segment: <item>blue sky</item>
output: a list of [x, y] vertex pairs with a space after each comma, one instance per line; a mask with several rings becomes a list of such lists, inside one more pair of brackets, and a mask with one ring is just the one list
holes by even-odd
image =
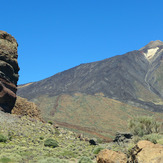
[[132, 50], [136, 50], [144, 46], [151, 41], [158, 40], [163, 41], [163, 12], [162, 8], [163, 4], [163, 0], [137, 0], [135, 1], [127, 0], [52, 0], [1, 0], [0, 3], [1, 7], [0, 12], [1, 16], [0, 29], [6, 31], [12, 35], [17, 39], [19, 45], [18, 52], [19, 57], [18, 60], [21, 70], [19, 71], [20, 76], [18, 84], [21, 84], [36, 81], [46, 78], [55, 74], [83, 63], [87, 63], [100, 60], [111, 57], [116, 55], [120, 55]]

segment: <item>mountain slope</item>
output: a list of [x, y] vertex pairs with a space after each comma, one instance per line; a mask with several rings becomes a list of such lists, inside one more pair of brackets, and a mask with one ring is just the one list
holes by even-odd
[[97, 93], [103, 93], [107, 97], [119, 100], [128, 104], [147, 109], [154, 111], [163, 112], [163, 96], [162, 85], [163, 79], [160, 75], [162, 74], [161, 69], [163, 66], [162, 58], [163, 60], [163, 42], [159, 41], [154, 41], [139, 50], [136, 50], [125, 54], [100, 61], [91, 63], [83, 64], [73, 68], [57, 74], [51, 77], [38, 82], [31, 83], [26, 86], [18, 88], [18, 95], [29, 99], [30, 100], [34, 99], [45, 94], [49, 96], [56, 96], [62, 94], [67, 94], [72, 95], [77, 92], [93, 95]]
[[[105, 97], [101, 94], [92, 95], [88, 95], [79, 93], [75, 93], [73, 96], [64, 94], [63, 95], [55, 96], [48, 97], [47, 95], [43, 95], [38, 98], [37, 99], [36, 103], [41, 111], [41, 115], [43, 116], [45, 121], [51, 121], [57, 123], [57, 124], [67, 128], [73, 129], [76, 131], [87, 133], [92, 135], [96, 135], [101, 138], [104, 136], [108, 136], [113, 138], [117, 131], [127, 131], [127, 120], [135, 116], [141, 115], [150, 116], [155, 116], [159, 121], [163, 121], [163, 113], [158, 113], [152, 112], [123, 103], [122, 102]], [[96, 134], [99, 133], [99, 135]]]
[[37, 82], [25, 84], [18, 87], [18, 95], [36, 103], [41, 111], [41, 114], [44, 120], [49, 121], [49, 120], [54, 122], [61, 126], [80, 132], [90, 134], [102, 138], [111, 137], [118, 131], [123, 131], [127, 130], [127, 120], [137, 115], [146, 115], [153, 116], [159, 121], [163, 122], [163, 71], [163, 42], [159, 41], [154, 41], [139, 50], [132, 51], [125, 54], [117, 56], [100, 61], [91, 63], [83, 64], [55, 75], [46, 79]]

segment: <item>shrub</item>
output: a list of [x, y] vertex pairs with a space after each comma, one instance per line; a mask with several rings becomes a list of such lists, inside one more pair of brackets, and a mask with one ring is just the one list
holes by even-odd
[[52, 121], [48, 121], [48, 123], [52, 125], [54, 123]]
[[78, 162], [79, 163], [93, 163], [93, 162], [89, 157], [83, 156], [83, 158], [82, 156]]
[[95, 149], [94, 147], [93, 154], [98, 154], [101, 150], [105, 149], [102, 147], [96, 147]]
[[10, 158], [4, 157], [0, 159], [0, 162], [4, 163], [8, 163], [12, 161]]
[[156, 120], [152, 117], [146, 116], [139, 116], [141, 117], [136, 117], [128, 121], [130, 122], [128, 124], [129, 128], [134, 135], [137, 135], [143, 137], [141, 136], [147, 135], [153, 133], [158, 133], [159, 131], [159, 129], [161, 125], [159, 122], [155, 121]]
[[5, 135], [0, 134], [0, 142], [6, 142], [7, 141], [7, 137], [3, 136]]
[[58, 142], [56, 140], [52, 139], [46, 139], [44, 143], [45, 146], [52, 147], [53, 148], [58, 147]]
[[158, 134], [154, 133], [155, 134], [151, 134], [143, 136], [143, 138], [141, 139], [150, 141], [155, 144], [157, 143], [157, 142], [162, 136]]
[[44, 137], [42, 136], [40, 136], [40, 140], [44, 140]]

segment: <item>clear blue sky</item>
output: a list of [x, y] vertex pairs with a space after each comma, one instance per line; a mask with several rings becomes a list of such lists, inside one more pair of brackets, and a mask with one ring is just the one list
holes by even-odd
[[114, 56], [123, 54], [129, 51], [138, 49], [142, 47], [152, 40], [159, 40], [163, 41], [163, 0], [134, 0], [136, 1], [128, 0], [45, 0], [0, 0], [0, 13], [1, 17], [0, 24], [0, 30], [6, 31], [15, 37], [19, 44], [18, 52], [19, 56], [20, 76], [18, 84], [21, 84], [36, 81], [46, 78], [64, 70], [74, 67], [82, 63], [86, 63], [100, 60]]

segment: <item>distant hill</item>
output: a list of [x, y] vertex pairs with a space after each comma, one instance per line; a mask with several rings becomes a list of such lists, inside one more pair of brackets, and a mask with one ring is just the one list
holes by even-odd
[[[19, 86], [17, 94], [22, 97], [26, 98], [31, 101], [35, 102], [40, 108], [43, 116], [45, 120], [51, 119], [59, 123], [63, 123], [91, 128], [89, 130], [98, 130], [111, 133], [111, 131], [106, 131], [109, 125], [111, 124], [114, 131], [118, 129], [126, 128], [126, 119], [137, 114], [142, 114], [155, 115], [162, 120], [163, 110], [163, 42], [159, 41], [152, 41], [141, 49], [129, 52], [125, 54], [106, 59], [101, 61], [83, 64], [68, 70], [64, 71], [46, 79], [40, 81]], [[158, 114], [153, 112], [160, 112]]]

